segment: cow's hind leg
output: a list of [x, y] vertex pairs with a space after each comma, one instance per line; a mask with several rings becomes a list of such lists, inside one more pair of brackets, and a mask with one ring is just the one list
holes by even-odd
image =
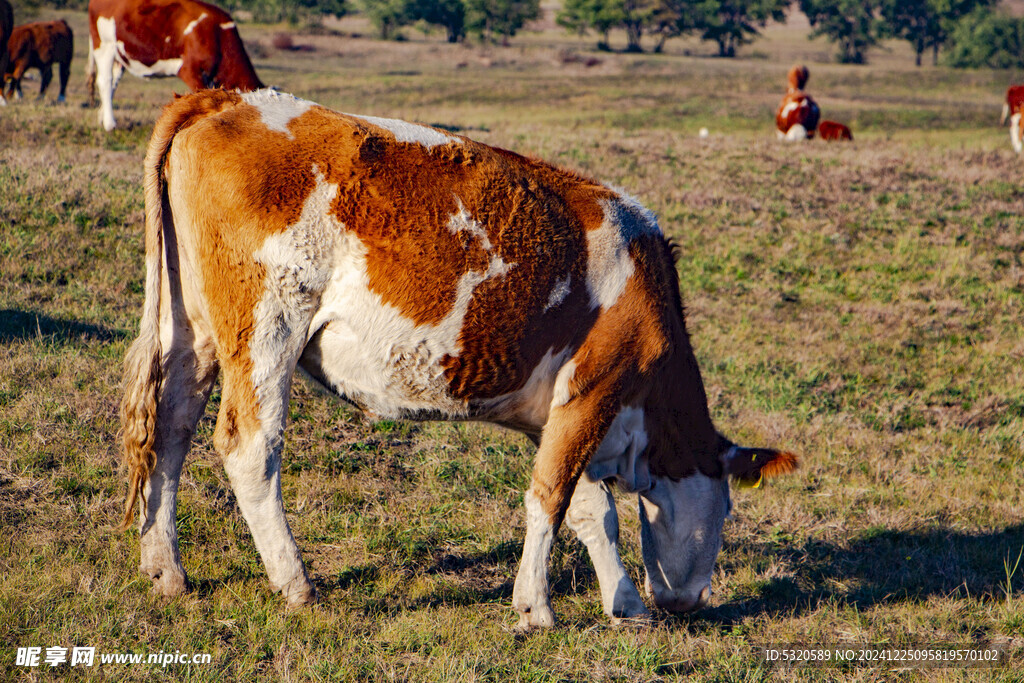
[[156, 460], [145, 489], [145, 505], [140, 517], [140, 571], [152, 580], [154, 591], [167, 596], [177, 595], [187, 590], [187, 577], [181, 561], [176, 526], [176, 500], [180, 474], [197, 423], [202, 414], [217, 374], [217, 367], [213, 345], [209, 338], [196, 339], [190, 327], [179, 317], [164, 311], [161, 316], [162, 375], [163, 379], [157, 405], [154, 447]]
[[42, 100], [52, 80], [53, 70], [53, 65], [45, 65], [39, 68], [41, 77], [40, 90], [38, 95], [38, 99]]
[[70, 67], [71, 63], [70, 58], [60, 62], [59, 67], [60, 89], [59, 95], [57, 101], [62, 103], [66, 101], [66, 89], [70, 74]]
[[554, 615], [550, 602], [548, 578], [548, 568], [552, 544], [568, 508], [580, 474], [603, 439], [617, 407], [613, 393], [595, 391], [585, 396], [576, 397], [569, 405], [553, 408], [544, 429], [536, 456], [531, 484], [524, 498], [527, 516], [527, 525], [522, 556], [513, 591], [513, 606], [520, 615], [519, 628], [554, 626]]
[[[214, 438], [243, 516], [247, 523], [264, 564], [273, 590], [280, 591], [292, 607], [306, 605], [315, 599], [315, 590], [307, 575], [301, 556], [287, 521], [282, 498], [280, 474], [283, 437], [292, 377], [305, 336], [305, 329], [296, 332], [292, 327], [292, 333], [285, 339], [271, 337], [249, 345], [251, 363], [224, 360], [222, 400]], [[276, 324], [279, 320], [271, 314], [267, 323]], [[255, 334], [261, 334], [261, 324], [257, 322]]]
[[566, 523], [585, 545], [593, 563], [601, 591], [603, 610], [611, 619], [646, 617], [649, 613], [641, 598], [634, 582], [629, 578], [618, 550], [619, 522], [612, 493], [604, 483], [592, 481], [584, 474], [578, 482], [566, 516]]

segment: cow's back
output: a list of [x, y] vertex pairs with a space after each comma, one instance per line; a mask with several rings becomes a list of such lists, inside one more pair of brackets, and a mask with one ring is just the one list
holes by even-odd
[[269, 91], [259, 91], [176, 134], [167, 171], [172, 206], [187, 206], [195, 243], [206, 245], [210, 296], [245, 274], [231, 266], [255, 258], [264, 270], [285, 267], [308, 287], [320, 287], [322, 309], [313, 327], [323, 327], [322, 353], [331, 353], [332, 339], [347, 349], [339, 375], [392, 375], [388, 390], [406, 393], [375, 405], [372, 400], [373, 387], [353, 380], [347, 395], [372, 410], [407, 415], [438, 409], [449, 414], [489, 411], [490, 403], [521, 389], [546, 361], [554, 370], [569, 357], [553, 358], [580, 343], [602, 310], [615, 304], [635, 266], [629, 250], [652, 236], [656, 251], [664, 242], [653, 216], [632, 200], [574, 173], [435, 129], [400, 122], [341, 114]]

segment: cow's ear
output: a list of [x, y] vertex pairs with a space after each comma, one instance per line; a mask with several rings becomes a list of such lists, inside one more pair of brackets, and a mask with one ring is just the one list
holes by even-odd
[[724, 456], [724, 465], [727, 473], [733, 477], [739, 486], [759, 487], [764, 477], [770, 477], [790, 472], [796, 469], [798, 465], [798, 458], [793, 454], [772, 449], [750, 448], [734, 446]]

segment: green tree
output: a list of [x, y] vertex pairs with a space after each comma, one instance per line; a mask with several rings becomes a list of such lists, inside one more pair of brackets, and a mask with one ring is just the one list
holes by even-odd
[[503, 44], [507, 44], [509, 39], [517, 33], [527, 21], [538, 18], [540, 14], [540, 0], [466, 0], [466, 27], [479, 35], [484, 42], [493, 42], [499, 35]]
[[994, 12], [987, 8], [978, 8], [961, 19], [950, 32], [949, 45], [946, 60], [952, 67], [1024, 68], [1024, 20], [1000, 13]]
[[397, 38], [399, 29], [414, 20], [409, 0], [362, 0], [363, 11], [378, 30], [379, 37], [385, 40]]
[[565, 0], [562, 10], [556, 16], [557, 23], [570, 31], [583, 35], [593, 29], [599, 36], [597, 47], [601, 50], [610, 50], [609, 35], [610, 30], [622, 24], [625, 16], [621, 0]]
[[410, 14], [413, 20], [421, 20], [429, 24], [440, 26], [445, 29], [448, 42], [453, 43], [460, 41], [465, 35], [465, 22], [466, 8], [463, 0], [412, 0], [411, 10]]
[[705, 4], [706, 9], [703, 15], [703, 40], [716, 41], [719, 47], [719, 57], [734, 57], [737, 47], [752, 42], [753, 37], [760, 34], [759, 29], [764, 27], [769, 21], [784, 21], [791, 0], [724, 0]]
[[839, 47], [838, 59], [842, 62], [860, 64], [866, 62], [866, 50], [878, 42], [880, 30], [880, 23], [876, 18], [877, 0], [800, 0], [800, 8], [808, 18], [813, 29], [810, 38], [825, 36]]
[[994, 5], [994, 0], [883, 0], [880, 8], [886, 34], [909, 41], [915, 52], [915, 59], [917, 66], [921, 66], [923, 52], [928, 49], [932, 50], [934, 65], [938, 62], [938, 50], [947, 42], [948, 36], [960, 19], [978, 7]]
[[657, 0], [652, 9], [649, 32], [658, 39], [653, 52], [661, 53], [665, 43], [668, 39], [689, 33], [704, 28], [708, 22], [708, 18], [720, 4], [717, 0]]

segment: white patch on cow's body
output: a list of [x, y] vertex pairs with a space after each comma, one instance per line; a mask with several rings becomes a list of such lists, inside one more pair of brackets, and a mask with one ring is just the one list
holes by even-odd
[[781, 118], [784, 119], [792, 112], [799, 108], [804, 103], [795, 101], [792, 101], [785, 105], [781, 113]]
[[544, 313], [560, 305], [568, 296], [571, 290], [571, 275], [566, 275], [564, 278], [557, 280], [550, 293], [547, 301], [542, 311]]
[[623, 491], [640, 492], [649, 490], [651, 486], [651, 477], [646, 449], [648, 444], [648, 438], [644, 423], [644, 411], [640, 407], [624, 406], [616, 416], [600, 446], [591, 459], [587, 469], [587, 475], [596, 481], [602, 481], [614, 477], [617, 484]]
[[387, 130], [393, 134], [398, 142], [419, 144], [429, 149], [434, 146], [452, 143], [462, 143], [459, 139], [446, 134], [441, 131], [421, 125], [395, 119], [349, 114], [355, 118], [360, 119], [373, 125]]
[[190, 34], [200, 22], [207, 17], [207, 12], [202, 12], [199, 17], [189, 23], [186, 27], [183, 32], [183, 36], [186, 36]]
[[475, 220], [468, 212], [460, 199], [456, 197], [458, 209], [456, 214], [453, 214], [449, 221], [448, 226], [449, 231], [453, 234], [457, 234], [460, 232], [466, 232], [476, 237], [480, 242], [482, 248], [488, 252], [493, 248], [485, 229], [482, 224]]
[[268, 129], [283, 133], [290, 139], [295, 138], [289, 128], [290, 122], [301, 116], [312, 107], [315, 103], [298, 98], [292, 95], [267, 88], [241, 94], [244, 102], [258, 109], [263, 123]]
[[[459, 339], [465, 317], [477, 287], [487, 280], [504, 276], [517, 264], [505, 262], [492, 248], [487, 270], [465, 272], [457, 283], [452, 307], [440, 322], [418, 325], [369, 287], [366, 247], [355, 234], [344, 232], [337, 244], [334, 271], [310, 330], [322, 330], [317, 347], [307, 353], [308, 360], [315, 365], [332, 388], [376, 415], [396, 417], [436, 412], [454, 418], [469, 416], [468, 402], [451, 397], [442, 361], [461, 354]], [[479, 233], [473, 231], [473, 218], [461, 212], [452, 217], [450, 223], [467, 229], [485, 244]]]
[[169, 43], [170, 41], [170, 36], [166, 36], [164, 40], [165, 40], [165, 43]]
[[[345, 228], [331, 213], [330, 206], [337, 195], [338, 186], [328, 183], [315, 167], [316, 185], [307, 198], [299, 219], [288, 230], [268, 237], [254, 255], [254, 260], [264, 266], [266, 272], [264, 294], [253, 314], [254, 327], [251, 344], [259, 348], [249, 348], [253, 362], [252, 381], [264, 410], [264, 391], [275, 392], [280, 388], [266, 386], [267, 379], [276, 373], [283, 356], [297, 353], [308, 341], [308, 327], [312, 318], [312, 308], [331, 278], [333, 254], [333, 238]], [[273, 423], [279, 416], [261, 413], [261, 419]]]
[[1010, 119], [1010, 129], [1011, 141], [1014, 149], [1017, 153], [1021, 153], [1024, 147], [1024, 143], [1022, 143], [1021, 128], [1020, 123], [1021, 125], [1022, 114], [1018, 112], [1012, 115]]
[[588, 260], [586, 282], [591, 301], [591, 308], [611, 308], [625, 289], [628, 280], [635, 270], [635, 264], [629, 252], [629, 244], [639, 236], [646, 234], [662, 234], [653, 213], [644, 207], [634, 197], [621, 193], [617, 199], [600, 201], [605, 217], [600, 228], [586, 231]]
[[219, 25], [219, 28], [223, 30], [229, 30], [235, 28], [235, 22], [231, 21], [227, 22], [226, 22]]
[[577, 363], [573, 360], [569, 360], [558, 373], [556, 377], [552, 395], [551, 404], [551, 408], [563, 406], [569, 402], [571, 398], [570, 383], [574, 376]]
[[183, 64], [183, 59], [180, 58], [159, 60], [152, 64], [148, 65], [134, 60], [126, 56], [123, 51], [123, 43], [118, 43], [119, 51], [119, 60], [127, 69], [131, 73], [136, 76], [144, 78], [159, 77], [167, 77], [176, 76], [180, 70]]
[[789, 141], [801, 141], [807, 139], [807, 130], [802, 124], [795, 124], [786, 133], [785, 139]]

